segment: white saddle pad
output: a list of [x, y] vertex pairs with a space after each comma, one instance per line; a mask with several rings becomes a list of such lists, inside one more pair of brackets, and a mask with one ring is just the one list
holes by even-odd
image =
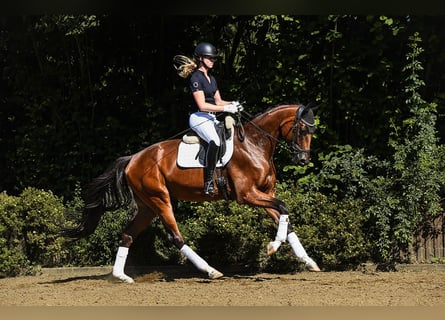
[[[181, 141], [178, 148], [177, 165], [180, 167], [188, 168], [192, 168], [203, 167], [203, 166], [199, 161], [198, 155], [200, 144], [198, 143], [189, 144]], [[220, 162], [219, 160], [216, 166], [219, 167], [224, 166], [231, 158], [233, 154], [233, 142], [234, 130], [232, 130], [231, 136], [226, 142], [226, 151]]]

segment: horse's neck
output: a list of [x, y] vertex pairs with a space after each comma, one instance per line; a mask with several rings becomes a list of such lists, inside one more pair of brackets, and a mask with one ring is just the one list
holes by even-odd
[[256, 131], [261, 136], [267, 139], [272, 139], [276, 141], [278, 139], [279, 127], [280, 124], [276, 122], [272, 116], [270, 116], [272, 115], [268, 113], [266, 114], [265, 114], [259, 118], [253, 120], [250, 124], [251, 128], [252, 126], [252, 131]]
[[277, 140], [272, 134], [261, 127], [259, 124], [250, 123], [244, 126], [244, 141], [238, 141], [238, 147], [246, 150], [247, 153], [258, 156], [262, 156], [266, 159], [272, 157], [275, 149]]

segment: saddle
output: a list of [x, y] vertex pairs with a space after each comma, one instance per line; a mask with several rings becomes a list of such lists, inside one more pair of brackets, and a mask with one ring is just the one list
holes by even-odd
[[[207, 150], [208, 143], [203, 140], [191, 129], [182, 137], [178, 150], [177, 162], [178, 166], [185, 168], [204, 167], [206, 150]], [[217, 167], [224, 166], [230, 159], [233, 153], [233, 140], [235, 120], [232, 116], [226, 116], [223, 122], [220, 122], [216, 127], [221, 143], [217, 165]]]

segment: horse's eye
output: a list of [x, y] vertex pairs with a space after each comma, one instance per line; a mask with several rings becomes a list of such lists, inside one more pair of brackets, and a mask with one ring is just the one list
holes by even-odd
[[307, 135], [308, 133], [309, 132], [307, 127], [305, 125], [304, 127], [300, 127], [300, 134], [303, 135]]

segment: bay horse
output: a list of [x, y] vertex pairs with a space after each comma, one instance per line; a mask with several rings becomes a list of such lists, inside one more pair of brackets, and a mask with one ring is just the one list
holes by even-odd
[[[187, 245], [177, 225], [171, 203], [172, 199], [200, 202], [222, 200], [224, 193], [217, 189], [213, 196], [205, 195], [203, 191], [203, 168], [182, 168], [177, 165], [177, 156], [180, 139], [170, 139], [152, 145], [134, 154], [118, 158], [103, 174], [93, 180], [85, 194], [85, 203], [82, 220], [76, 227], [64, 229], [64, 235], [75, 240], [93, 234], [104, 212], [133, 204], [136, 210], [135, 215], [123, 232], [113, 268], [112, 275], [123, 282], [132, 283], [133, 279], [123, 272], [129, 248], [138, 235], [145, 230], [156, 216], [160, 218], [167, 232], [168, 238], [197, 269], [207, 274], [210, 279], [216, 279], [224, 276], [221, 272], [212, 267], [191, 248]], [[273, 157], [278, 143], [285, 139], [293, 156], [293, 161], [301, 165], [306, 165], [310, 160], [310, 145], [315, 126], [313, 109], [302, 105], [280, 105], [269, 109], [243, 124], [236, 125], [232, 159], [222, 168], [227, 184], [225, 192], [229, 199], [239, 203], [263, 208], [277, 225], [276, 239], [268, 244], [267, 251], [270, 256], [287, 240], [298, 258], [303, 261], [309, 271], [320, 271], [318, 265], [309, 257], [292, 228], [289, 219], [289, 212], [285, 204], [275, 197], [274, 190], [277, 178]]]

